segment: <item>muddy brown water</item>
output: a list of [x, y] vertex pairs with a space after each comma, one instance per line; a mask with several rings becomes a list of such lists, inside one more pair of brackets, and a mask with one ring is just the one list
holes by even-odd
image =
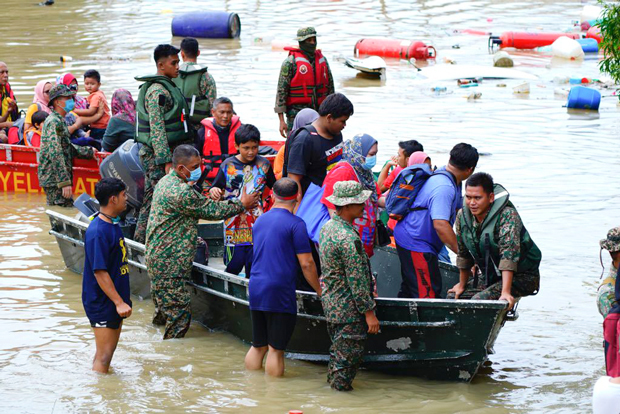
[[[277, 118], [273, 111], [278, 70], [286, 53], [272, 50], [271, 42], [292, 41], [297, 28], [312, 23], [320, 33], [319, 42], [331, 65], [337, 90], [348, 95], [356, 109], [344, 132], [346, 138], [363, 131], [380, 140], [379, 165], [396, 151], [398, 140], [417, 138], [438, 166], [445, 163], [451, 146], [465, 140], [486, 154], [480, 159], [479, 170], [489, 172], [508, 189], [532, 236], [543, 252], [541, 294], [520, 301], [520, 319], [502, 329], [490, 360], [471, 384], [446, 383], [360, 372], [353, 393], [332, 393], [325, 381], [325, 367], [287, 360], [287, 378], [276, 380], [243, 370], [243, 357], [248, 347], [227, 333], [214, 333], [194, 324], [185, 340], [161, 341], [161, 331], [149, 324], [153, 305], [148, 301], [135, 301], [134, 314], [126, 323], [110, 376], [94, 375], [89, 369], [94, 350], [93, 336], [81, 306], [81, 277], [66, 270], [54, 239], [49, 235], [43, 196], [22, 194], [0, 195], [0, 408], [7, 413], [132, 412], [284, 412], [296, 408], [308, 413], [348, 412], [495, 413], [569, 413], [589, 411], [592, 384], [604, 371], [601, 318], [595, 309], [595, 292], [600, 272], [598, 242], [610, 227], [618, 225], [617, 143], [618, 119], [617, 98], [604, 96], [599, 113], [566, 113], [565, 98], [554, 94], [556, 76], [599, 77], [596, 57], [573, 63], [530, 52], [514, 54], [518, 69], [538, 76], [528, 97], [511, 94], [519, 80], [486, 81], [474, 91], [483, 93], [479, 100], [467, 101], [466, 96], [475, 90], [457, 89], [455, 81], [419, 83], [415, 68], [405, 61], [389, 60], [386, 80], [367, 79], [338, 61], [339, 56], [351, 56], [355, 42], [366, 35], [421, 40], [436, 46], [440, 65], [446, 56], [460, 64], [492, 65], [485, 37], [455, 34], [453, 29], [474, 29], [499, 33], [509, 30], [565, 31], [584, 7], [580, 1], [470, 1], [442, 0], [410, 2], [345, 0], [312, 2], [57, 0], [53, 7], [38, 7], [34, 1], [2, 0], [3, 16], [0, 20], [0, 58], [10, 66], [10, 79], [22, 108], [31, 100], [34, 83], [71, 70], [80, 80], [85, 69], [96, 68], [102, 73], [103, 90], [110, 100], [114, 88], [128, 88], [136, 97], [138, 85], [132, 77], [153, 71], [151, 56], [154, 45], [171, 41], [170, 23], [174, 13], [203, 9], [236, 11], [242, 19], [242, 34], [239, 40], [204, 40], [199, 61], [207, 64], [217, 82], [218, 94], [231, 97], [243, 122], [257, 124], [264, 138], [277, 138]], [[448, 93], [437, 96], [429, 90], [434, 86], [447, 86]], [[65, 68], [58, 62], [61, 54], [74, 58]]]

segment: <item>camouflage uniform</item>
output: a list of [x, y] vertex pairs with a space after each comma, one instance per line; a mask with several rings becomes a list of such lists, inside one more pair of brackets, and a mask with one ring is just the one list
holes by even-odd
[[[291, 81], [294, 78], [297, 67], [294, 56], [288, 56], [282, 64], [278, 82], [275, 108], [274, 109], [277, 114], [282, 113], [286, 114], [288, 131], [292, 130], [294, 120], [297, 114], [304, 108], [309, 107], [318, 111], [319, 107], [312, 107], [312, 105], [297, 105], [287, 106], [286, 102], [289, 95]], [[311, 27], [300, 29], [297, 34], [297, 39], [301, 41], [305, 40], [309, 37], [315, 37], [317, 32]], [[328, 76], [329, 80], [327, 85], [328, 95], [335, 92], [333, 77], [326, 58], [326, 62], [328, 69]], [[311, 63], [314, 71], [316, 67], [314, 59], [306, 56]]]
[[[500, 257], [498, 268], [500, 271], [509, 270], [514, 272], [511, 293], [515, 298], [527, 295], [534, 290], [538, 290], [540, 274], [538, 269], [521, 273], [517, 273], [518, 264], [521, 257], [521, 232], [523, 228], [523, 223], [516, 209], [507, 205], [501, 212], [498, 223], [494, 229], [493, 237], [498, 242]], [[459, 296], [463, 299], [488, 300], [496, 300], [500, 298], [502, 290], [502, 280], [489, 286], [485, 285], [484, 276], [478, 282], [478, 286], [474, 288], [474, 280], [470, 278], [465, 292]], [[461, 216], [464, 210], [460, 210], [457, 216], [455, 226], [459, 253], [457, 257], [456, 264], [459, 269], [470, 269], [476, 264], [461, 236]], [[474, 231], [478, 231], [481, 223], [473, 220]], [[453, 298], [453, 294], [448, 296]]]
[[[363, 359], [367, 330], [364, 313], [375, 308], [369, 259], [363, 248], [360, 236], [352, 225], [335, 214], [322, 228], [320, 234], [319, 250], [322, 273], [321, 279], [322, 289], [321, 299], [330, 337], [332, 341], [327, 379], [333, 389], [342, 391], [351, 390], [351, 384]], [[350, 182], [344, 182], [335, 184], [334, 193], [344, 184], [361, 188], [360, 183]]]
[[193, 259], [196, 252], [198, 219], [215, 220], [229, 218], [244, 211], [240, 201], [236, 199], [229, 202], [216, 202], [198, 193], [173, 171], [161, 179], [154, 192], [152, 210], [147, 230], [145, 260], [151, 283], [151, 293], [155, 307], [154, 324], [165, 324], [164, 339], [183, 337], [189, 328], [191, 319], [189, 294], [185, 288], [185, 283], [189, 281]]
[[[209, 72], [204, 72], [200, 78], [199, 89], [201, 95], [207, 98], [209, 105], [207, 111], [209, 115], [206, 117], [210, 117], [212, 107], [213, 103], [217, 96], [216, 84], [214, 79]], [[203, 125], [199, 123], [197, 124], [191, 124], [197, 132]]]
[[[615, 291], [615, 286], [618, 270], [612, 264], [607, 278], [602, 281], [597, 291], [597, 307], [602, 316], [605, 317], [616, 304]], [[608, 231], [607, 238], [600, 241], [600, 248], [607, 250], [611, 253], [620, 251], [620, 227], [616, 227]]]
[[66, 186], [73, 186], [72, 166], [74, 157], [87, 158], [94, 158], [94, 148], [73, 145], [70, 140], [70, 134], [64, 119], [58, 112], [52, 111], [45, 121], [42, 130], [39, 156], [38, 175], [39, 184], [45, 191], [48, 205], [56, 205], [66, 207], [73, 207], [73, 199], [62, 196], [62, 188]]
[[[160, 83], [153, 83], [149, 88], [146, 94], [145, 101], [145, 107], [149, 114], [149, 120], [151, 131], [151, 147], [144, 145], [140, 148], [139, 154], [141, 163], [145, 172], [144, 193], [143, 201], [139, 214], [134, 240], [138, 242], [143, 243], [145, 239], [150, 210], [155, 186], [165, 175], [165, 164], [172, 161], [172, 153], [175, 147], [182, 144], [192, 144], [191, 140], [184, 142], [180, 142], [171, 147], [168, 142], [165, 129], [164, 114], [172, 109], [174, 102], [171, 94]], [[164, 107], [159, 105], [159, 97], [164, 95], [165, 101]]]

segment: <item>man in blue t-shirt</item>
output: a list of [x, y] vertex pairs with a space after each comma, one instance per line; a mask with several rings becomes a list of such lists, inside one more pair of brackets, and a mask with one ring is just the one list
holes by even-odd
[[438, 263], [438, 256], [444, 245], [448, 246], [453, 252], [457, 253], [457, 242], [453, 227], [458, 210], [462, 208], [461, 183], [473, 174], [479, 158], [477, 150], [469, 144], [459, 143], [451, 150], [449, 164], [435, 172], [422, 187], [414, 201], [412, 211], [394, 227], [394, 236], [401, 265], [402, 284], [398, 296], [404, 298], [439, 298], [442, 290], [442, 281]]
[[126, 186], [121, 180], [114, 178], [104, 178], [95, 185], [95, 196], [100, 205], [100, 213], [92, 221], [85, 234], [85, 258], [83, 280], [82, 300], [85, 311], [95, 335], [96, 351], [92, 369], [98, 372], [107, 373], [120, 336], [123, 319], [130, 316], [132, 312], [132, 303], [130, 299], [129, 270], [125, 241], [119, 225], [120, 215], [126, 208], [127, 197]]
[[254, 226], [254, 258], [249, 285], [249, 298], [253, 331], [252, 338], [252, 345], [245, 358], [245, 367], [250, 370], [262, 369], [263, 359], [267, 353], [267, 358], [265, 366], [266, 373], [272, 376], [282, 376], [284, 372], [284, 352], [292, 335], [295, 326], [297, 310], [296, 299], [296, 281], [300, 266], [307, 281], [320, 296], [321, 290], [314, 261], [312, 255], [305, 222], [293, 214], [297, 201], [300, 186], [291, 178], [282, 178], [276, 182], [273, 188], [275, 203], [271, 210], [259, 217]]

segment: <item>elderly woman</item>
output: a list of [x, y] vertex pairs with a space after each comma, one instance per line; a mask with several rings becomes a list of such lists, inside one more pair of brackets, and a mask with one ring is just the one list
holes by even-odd
[[135, 139], [136, 106], [131, 93], [125, 89], [117, 89], [112, 96], [111, 105], [112, 116], [109, 122], [103, 138], [103, 151], [112, 152], [126, 141]]

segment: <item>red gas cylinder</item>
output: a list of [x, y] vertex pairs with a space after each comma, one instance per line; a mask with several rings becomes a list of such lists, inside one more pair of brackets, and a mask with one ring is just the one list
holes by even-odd
[[578, 33], [542, 33], [520, 32], [506, 32], [499, 36], [491, 36], [489, 39], [489, 46], [498, 45], [502, 48], [512, 47], [518, 49], [532, 49], [550, 45], [560, 37], [565, 36], [574, 39], [578, 39], [582, 36]]
[[408, 60], [412, 58], [419, 59], [434, 59], [436, 56], [436, 51], [434, 47], [427, 45], [420, 41], [416, 41], [370, 38], [372, 39], [362, 39], [357, 42], [354, 49], [355, 56], [364, 55], [372, 55], [393, 58], [399, 58]]
[[596, 40], [599, 44], [602, 42], [602, 38], [601, 31], [599, 26], [593, 26], [587, 31], [586, 38], [591, 38]]

